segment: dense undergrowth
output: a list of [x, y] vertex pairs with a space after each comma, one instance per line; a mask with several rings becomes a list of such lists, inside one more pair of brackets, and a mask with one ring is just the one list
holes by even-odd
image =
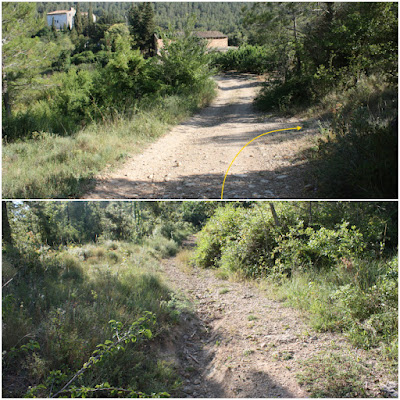
[[398, 157], [397, 152], [398, 98], [398, 42], [395, 38], [397, 29], [397, 3], [368, 3], [325, 4], [326, 9], [320, 15], [314, 14], [312, 23], [304, 25], [304, 35], [294, 47], [294, 57], [281, 64], [269, 77], [256, 100], [256, 106], [262, 111], [273, 111], [288, 114], [299, 114], [321, 120], [321, 137], [307, 155], [313, 168], [315, 184], [319, 197], [330, 198], [397, 198], [398, 186], [397, 181]]
[[2, 302], [3, 397], [10, 397], [83, 397], [163, 397], [174, 393], [181, 383], [174, 365], [159, 356], [160, 342], [178, 324], [182, 306], [178, 296], [163, 283], [158, 272], [160, 259], [175, 255], [183, 239], [195, 231], [206, 215], [207, 207], [202, 204], [163, 204], [153, 203], [136, 205], [113, 203], [99, 205], [79, 202], [73, 204], [31, 203], [8, 206], [13, 244], [3, 243], [2, 276]]
[[3, 395], [7, 397], [20, 397], [31, 386], [30, 395], [37, 397], [48, 397], [60, 390], [68, 381], [90, 358], [93, 351], [108, 340], [115, 341], [109, 321], [114, 320], [120, 324], [119, 335], [128, 329], [130, 325], [150, 311], [155, 317], [154, 323], [147, 322], [144, 326], [150, 330], [145, 338], [138, 337], [136, 343], [122, 344], [125, 348], [107, 356], [79, 377], [73, 386], [94, 388], [98, 384], [108, 383], [112, 387], [130, 389], [148, 394], [171, 391], [178, 386], [178, 379], [171, 365], [157, 358], [151, 342], [176, 322], [175, 311], [170, 305], [171, 291], [157, 278], [157, 251], [133, 244], [109, 241], [103, 244], [78, 247], [70, 246], [60, 251], [42, 250], [38, 256], [25, 263], [21, 271], [21, 259], [5, 258], [3, 264], [3, 279], [6, 281], [15, 275], [14, 280], [3, 291]]
[[234, 204], [218, 209], [199, 234], [197, 247], [192, 262], [203, 268], [217, 268], [219, 277], [226, 278], [233, 274], [240, 277], [256, 279], [279, 298], [292, 306], [308, 311], [311, 315], [310, 322], [315, 329], [324, 331], [328, 330], [344, 332], [355, 345], [364, 348], [380, 348], [383, 355], [391, 362], [397, 363], [398, 317], [398, 273], [396, 204], [380, 205], [376, 203], [329, 203], [300, 206], [295, 204], [275, 203], [279, 221], [276, 225], [268, 205], [264, 203], [245, 209]]
[[263, 46], [245, 44], [235, 49], [230, 49], [226, 52], [217, 52], [212, 55], [212, 63], [218, 70], [223, 72], [232, 71], [253, 73], [260, 74], [265, 72], [265, 71], [273, 69], [273, 65], [272, 56], [267, 47]]

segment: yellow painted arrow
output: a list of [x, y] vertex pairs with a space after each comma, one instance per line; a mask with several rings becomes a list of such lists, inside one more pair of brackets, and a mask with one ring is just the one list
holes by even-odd
[[298, 126], [297, 127], [281, 129], [270, 131], [262, 134], [254, 138], [245, 145], [236, 155], [229, 166], [224, 178], [222, 186], [221, 195], [221, 199], [223, 199], [223, 195], [225, 182], [226, 179], [230, 168], [235, 160], [244, 149], [251, 143], [255, 140], [261, 137], [270, 133], [288, 130], [292, 130], [297, 129], [295, 130], [300, 130], [301, 128], [302, 127]]

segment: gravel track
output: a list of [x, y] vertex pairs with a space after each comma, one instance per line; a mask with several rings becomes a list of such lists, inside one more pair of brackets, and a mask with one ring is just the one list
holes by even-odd
[[[261, 78], [252, 75], [227, 74], [215, 77], [218, 87], [218, 94], [213, 103], [185, 122], [172, 128], [169, 132], [138, 155], [133, 156], [117, 171], [106, 172], [96, 179], [94, 189], [82, 198], [96, 199], [220, 199], [223, 180], [227, 169], [237, 153], [252, 139], [268, 131], [302, 126], [302, 121], [295, 118], [281, 118], [267, 119], [254, 110], [253, 101], [261, 86]], [[236, 159], [229, 171], [224, 188], [224, 199], [303, 198], [312, 198], [313, 188], [306, 184], [307, 166], [304, 160], [298, 154], [300, 149], [308, 146], [310, 137], [316, 134], [315, 123], [312, 128], [271, 133], [256, 140], [246, 147]]]

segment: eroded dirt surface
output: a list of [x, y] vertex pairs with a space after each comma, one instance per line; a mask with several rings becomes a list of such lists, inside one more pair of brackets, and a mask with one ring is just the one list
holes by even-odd
[[[184, 381], [178, 397], [207, 398], [294, 398], [309, 397], [310, 393], [300, 386], [296, 378], [301, 362], [322, 351], [339, 351], [352, 357], [363, 357], [359, 350], [353, 349], [341, 335], [315, 332], [306, 325], [304, 318], [298, 311], [284, 307], [278, 302], [268, 299], [258, 287], [251, 283], [220, 280], [213, 271], [194, 268], [182, 268], [177, 257], [162, 261], [162, 274], [175, 291], [185, 296], [193, 303], [192, 313], [183, 313], [181, 327], [165, 344], [163, 357], [177, 365]], [[370, 382], [365, 382], [371, 397], [382, 397], [377, 386], [381, 379], [379, 372], [374, 370], [374, 360], [370, 360], [371, 364]], [[195, 239], [191, 238], [187, 245], [193, 245]]]
[[[223, 75], [215, 78], [218, 85], [218, 94], [213, 103], [185, 122], [175, 127], [141, 154], [132, 157], [118, 171], [105, 173], [96, 179], [95, 188], [83, 197], [95, 199], [106, 198], [122, 199], [127, 198], [188, 199], [195, 198], [220, 199], [223, 180], [230, 164], [239, 151], [251, 140], [259, 135], [274, 130], [302, 126], [304, 122], [295, 118], [265, 119], [253, 108], [253, 100], [261, 86], [262, 79], [249, 75]], [[272, 133], [255, 140], [242, 151], [231, 167], [224, 187], [224, 199], [273, 198], [309, 198], [314, 196], [313, 188], [306, 184], [307, 167], [304, 160], [298, 156], [299, 150], [307, 146], [310, 137], [318, 132], [314, 124], [308, 128]]]

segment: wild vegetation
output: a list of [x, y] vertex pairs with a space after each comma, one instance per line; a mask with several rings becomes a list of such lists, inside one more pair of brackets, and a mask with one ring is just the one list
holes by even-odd
[[47, 202], [3, 203], [3, 308], [2, 342], [3, 346], [3, 396], [8, 397], [163, 397], [180, 387], [180, 379], [172, 364], [158, 357], [157, 346], [179, 321], [180, 306], [179, 299], [160, 279], [158, 270], [159, 258], [174, 255], [184, 237], [198, 229], [215, 207], [211, 204], [199, 203], [167, 203]]
[[[215, 70], [266, 74], [266, 82], [255, 103], [262, 112], [297, 113], [320, 120], [321, 137], [306, 154], [314, 172], [312, 183], [319, 197], [342, 198], [397, 198], [397, 68], [398, 60], [397, 25], [397, 3], [356, 3], [241, 3], [137, 3], [77, 3], [78, 16], [83, 9], [88, 14], [76, 19], [73, 30], [48, 28], [44, 19], [48, 10], [71, 7], [73, 3], [4, 3], [3, 20], [3, 192], [6, 198], [78, 197], [90, 179], [99, 171], [125, 157], [128, 144], [131, 151], [139, 150], [144, 143], [157, 137], [171, 124], [178, 122], [198, 108], [208, 103], [215, 93], [210, 76]], [[189, 34], [196, 29], [220, 30], [229, 35], [229, 44], [238, 47], [225, 53], [207, 54], [205, 45]], [[154, 33], [167, 38], [165, 48], [160, 56], [154, 53]], [[46, 148], [46, 152], [40, 152], [42, 170], [31, 167], [41, 148]], [[95, 24], [90, 18], [95, 12], [98, 18]], [[174, 28], [186, 34], [174, 35]]]
[[298, 203], [276, 202], [271, 204], [263, 203], [251, 203], [244, 207], [234, 203], [218, 208], [199, 234], [192, 262], [203, 268], [217, 268], [219, 276], [227, 278], [232, 275], [256, 280], [273, 295], [290, 305], [307, 311], [310, 316], [310, 322], [315, 329], [344, 332], [353, 344], [365, 349], [378, 348], [390, 362], [397, 364], [398, 338], [397, 322], [398, 308], [397, 203]]
[[297, 114], [320, 119], [321, 136], [315, 145], [306, 155], [313, 167], [315, 184], [319, 196], [331, 198], [397, 198], [397, 169], [398, 59], [398, 3], [356, 3], [256, 3], [244, 9], [244, 25], [246, 30], [247, 44], [242, 44], [238, 49], [215, 55], [213, 60], [216, 66], [223, 71], [236, 70], [242, 72], [265, 73], [267, 77], [264, 86], [256, 100], [256, 105], [261, 111]]
[[398, 3], [382, 3], [340, 3], [302, 4], [288, 3], [284, 5], [258, 3], [252, 6], [246, 16], [246, 22], [251, 30], [253, 44], [263, 44], [273, 48], [273, 61], [268, 72], [273, 73], [266, 83], [257, 100], [257, 106], [262, 110], [277, 110], [291, 113], [308, 108], [308, 113], [322, 118], [321, 127], [322, 136], [309, 156], [313, 163], [318, 190], [321, 196], [340, 198], [397, 198], [397, 150], [398, 42], [397, 38], [398, 18]]
[[[169, 125], [175, 123], [209, 102], [214, 94], [214, 84], [210, 79], [209, 58], [205, 51], [205, 45], [190, 34], [189, 27], [182, 36], [169, 32], [169, 40], [158, 57], [153, 57], [154, 12], [150, 3], [131, 6], [129, 24], [119, 23], [118, 19], [106, 15], [95, 24], [86, 17], [76, 21], [73, 31], [44, 27], [44, 19], [36, 17], [36, 3], [6, 3], [3, 8], [3, 138], [4, 142], [3, 163], [3, 193], [5, 198], [39, 198], [76, 197], [82, 190], [82, 185], [97, 172], [125, 156], [128, 145], [134, 143], [138, 146], [162, 134]], [[39, 153], [41, 169], [32, 168]], [[78, 3], [77, 16], [81, 12]]]
[[[175, 365], [161, 356], [160, 350], [164, 340], [179, 327], [181, 314], [185, 307], [185, 299], [167, 287], [161, 277], [160, 260], [175, 255], [185, 237], [199, 231], [196, 246], [191, 256], [187, 249], [178, 258], [182, 268], [193, 273], [189, 261], [203, 268], [213, 268], [220, 279], [252, 280], [268, 296], [304, 311], [308, 324], [317, 331], [342, 332], [356, 348], [367, 350], [395, 376], [397, 368], [398, 340], [398, 309], [397, 204], [388, 202], [279, 202], [269, 203], [244, 202], [228, 203], [206, 202], [31, 202], [3, 202], [2, 310], [3, 314], [3, 393], [5, 397], [132, 397], [157, 397], [177, 394], [183, 383]], [[299, 380], [315, 395], [338, 397], [350, 394], [357, 397], [365, 393], [356, 378], [367, 373], [366, 367], [341, 353], [329, 358], [323, 352], [314, 356], [298, 369]], [[229, 292], [223, 284], [218, 286], [219, 296]], [[257, 321], [257, 314], [249, 313], [247, 322]]]

